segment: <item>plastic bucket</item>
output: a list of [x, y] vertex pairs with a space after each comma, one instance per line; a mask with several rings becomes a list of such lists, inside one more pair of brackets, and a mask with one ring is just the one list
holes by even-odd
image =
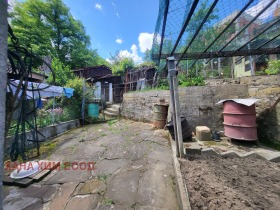
[[88, 104], [88, 115], [91, 117], [98, 117], [99, 115], [99, 104], [97, 103], [92, 103]]

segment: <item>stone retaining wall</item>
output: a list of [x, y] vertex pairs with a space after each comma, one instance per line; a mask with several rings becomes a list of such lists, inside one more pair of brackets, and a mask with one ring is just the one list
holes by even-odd
[[[193, 131], [196, 126], [201, 125], [205, 125], [209, 127], [214, 130], [219, 130], [223, 129], [222, 106], [215, 105], [219, 100], [227, 98], [237, 98], [239, 97], [244, 98], [248, 97], [247, 85], [223, 85], [223, 87], [219, 86], [210, 86], [212, 87], [203, 86], [185, 87], [179, 88], [179, 94], [181, 111], [181, 115], [187, 118], [189, 124]], [[169, 102], [169, 91], [147, 91], [145, 92], [140, 92], [130, 93], [124, 94], [122, 107], [121, 110], [121, 114], [122, 116], [130, 119], [151, 122], [153, 121], [153, 107], [154, 103], [158, 103], [160, 99], [165, 99], [166, 102]]]
[[[234, 79], [214, 79], [205, 81], [207, 86], [199, 86], [179, 88], [179, 93], [181, 109], [181, 115], [186, 117], [192, 129], [199, 125], [205, 125], [209, 127], [213, 130], [223, 130], [222, 106], [216, 106], [215, 103], [222, 99], [233, 98], [255, 98], [262, 99], [256, 104], [259, 139], [267, 140], [280, 141], [280, 102], [273, 110], [269, 111], [268, 110], [280, 96], [280, 75], [274, 75], [272, 76], [261, 76], [245, 77]], [[169, 91], [147, 91], [143, 92], [134, 92], [124, 94], [121, 112], [122, 116], [130, 119], [151, 122], [153, 121], [153, 104], [159, 102], [159, 99], [164, 99], [169, 103]]]

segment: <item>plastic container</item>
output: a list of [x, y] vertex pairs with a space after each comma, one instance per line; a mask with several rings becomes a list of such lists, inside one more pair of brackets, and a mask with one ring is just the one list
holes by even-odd
[[[183, 142], [192, 141], [192, 132], [185, 117], [181, 117], [181, 121], [182, 131]], [[175, 140], [174, 129], [173, 121], [170, 121], [166, 126], [168, 129], [173, 140]]]
[[91, 117], [96, 117], [96, 119], [99, 115], [99, 104], [97, 103], [91, 103], [89, 104], [88, 105], [88, 115]]

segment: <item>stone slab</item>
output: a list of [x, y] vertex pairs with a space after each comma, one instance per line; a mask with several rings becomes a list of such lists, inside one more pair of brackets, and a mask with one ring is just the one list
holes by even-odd
[[98, 176], [106, 175], [110, 175], [117, 171], [118, 170], [128, 165], [129, 163], [129, 161], [125, 159], [116, 159], [110, 160], [104, 159], [106, 160], [102, 160], [97, 164], [96, 164], [94, 172], [93, 170], [93, 175]]
[[67, 183], [63, 184], [59, 190], [58, 194], [56, 196], [51, 202], [49, 208], [50, 209], [64, 209], [64, 208], [68, 202], [77, 185], [78, 185], [78, 182], [69, 182], [71, 183]]
[[236, 152], [232, 151], [227, 151], [220, 154], [223, 158], [240, 158], [240, 157]]
[[90, 210], [95, 209], [96, 205], [97, 207], [98, 202], [100, 199], [100, 195], [94, 194], [96, 195], [82, 195], [84, 196], [78, 195], [76, 196], [71, 198], [71, 200], [69, 201], [64, 209], [65, 210], [79, 210], [77, 209], [86, 210]]
[[125, 204], [130, 206], [136, 204], [137, 192], [139, 179], [140, 175], [140, 171], [122, 171], [115, 175], [112, 179], [109, 184], [108, 183], [106, 197], [116, 203], [118, 203]]
[[106, 184], [101, 180], [97, 178], [96, 178], [88, 180], [86, 183], [85, 182], [79, 191], [78, 193], [79, 195], [86, 194], [93, 194], [100, 193], [104, 191], [105, 191], [106, 187]]
[[[162, 170], [158, 167], [154, 167], [154, 168], [147, 171], [142, 175], [139, 181], [139, 184], [137, 196], [137, 203], [141, 204], [142, 205], [148, 205], [152, 206], [157, 209], [163, 209], [161, 208], [171, 209], [175, 209], [177, 202], [175, 195], [173, 191], [173, 187], [175, 187], [171, 176], [169, 172], [172, 170]], [[157, 192], [161, 192], [160, 194]]]

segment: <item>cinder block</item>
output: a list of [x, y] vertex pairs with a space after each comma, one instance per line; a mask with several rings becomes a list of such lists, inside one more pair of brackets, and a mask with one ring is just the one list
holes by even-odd
[[211, 133], [209, 128], [205, 126], [197, 126], [196, 129], [196, 138], [201, 141], [207, 141], [211, 140]]

